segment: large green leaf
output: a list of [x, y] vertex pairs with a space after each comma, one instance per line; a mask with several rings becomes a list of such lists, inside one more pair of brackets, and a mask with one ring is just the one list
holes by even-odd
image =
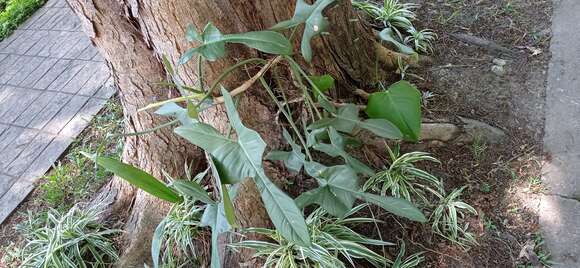
[[352, 169], [346, 166], [334, 166], [325, 169], [316, 177], [319, 181], [320, 187], [302, 194], [295, 200], [298, 206], [302, 208], [309, 204], [314, 203], [319, 205], [330, 214], [340, 218], [350, 211], [357, 197], [348, 192], [346, 192], [341, 189], [334, 186], [339, 186], [354, 189], [359, 189], [358, 177]]
[[206, 150], [213, 158], [222, 181], [235, 182], [247, 177], [252, 177], [259, 191], [266, 209], [273, 223], [279, 232], [288, 240], [303, 245], [309, 245], [310, 241], [306, 224], [301, 212], [296, 206], [293, 200], [268, 179], [262, 167], [262, 158], [266, 145], [257, 132], [248, 128], [243, 125], [235, 108], [232, 98], [226, 90], [222, 89], [226, 109], [230, 122], [238, 137], [237, 141], [225, 137], [212, 127], [206, 124], [198, 123], [191, 126], [182, 126], [175, 129], [176, 133], [198, 146]]
[[184, 195], [192, 198], [196, 200], [199, 200], [207, 204], [211, 204], [216, 203], [210, 197], [205, 189], [200, 185], [196, 182], [192, 181], [178, 180], [173, 182], [173, 187], [178, 191]]
[[206, 226], [212, 229], [211, 241], [212, 247], [211, 252], [211, 268], [221, 268], [220, 261], [218, 242], [218, 238], [220, 234], [229, 231], [231, 227], [228, 223], [225, 213], [224, 202], [219, 202], [221, 203], [208, 204], [205, 209], [200, 222], [201, 226]]
[[416, 54], [416, 52], [410, 47], [402, 43], [397, 40], [392, 29], [390, 28], [385, 28], [379, 33], [379, 37], [383, 40], [392, 44], [399, 50], [399, 52], [409, 55]]
[[367, 106], [365, 111], [370, 118], [376, 118], [385, 119], [391, 122], [400, 129], [405, 139], [411, 141], [418, 141], [421, 128], [421, 94], [413, 85], [406, 81], [400, 81], [390, 86], [386, 92], [377, 92], [370, 95]]
[[353, 133], [355, 129], [360, 128], [365, 129], [380, 137], [391, 139], [399, 139], [403, 137], [401, 131], [392, 123], [384, 119], [369, 119], [362, 121], [359, 117], [359, 109], [353, 104], [346, 104], [338, 109], [337, 113], [333, 115], [335, 117], [329, 118], [324, 118], [315, 122], [308, 126], [309, 129], [317, 129], [331, 126], [339, 131], [351, 134]]
[[174, 203], [178, 203], [182, 201], [182, 199], [177, 193], [160, 181], [148, 173], [142, 170], [127, 164], [125, 164], [115, 159], [103, 157], [99, 157], [85, 153], [83, 154], [94, 161], [99, 165], [130, 183], [131, 184], [148, 193], [161, 199]]
[[324, 93], [328, 91], [335, 86], [335, 80], [331, 75], [325, 74], [327, 75], [315, 76], [309, 76], [309, 79], [315, 84], [318, 89], [313, 91], [315, 97], [318, 99], [320, 93]]
[[329, 23], [322, 13], [325, 9], [331, 5], [336, 0], [317, 0], [313, 5], [309, 5], [303, 0], [297, 0], [294, 16], [289, 20], [281, 22], [270, 28], [273, 30], [280, 30], [295, 27], [302, 23], [305, 23], [305, 27], [301, 43], [301, 52], [306, 61], [310, 62], [312, 58], [312, 51], [310, 43], [313, 37], [320, 34], [328, 27]]
[[404, 217], [414, 221], [422, 222], [426, 222], [426, 219], [422, 212], [406, 200], [392, 197], [374, 195], [369, 193], [365, 193], [361, 191], [358, 183], [358, 178], [354, 170], [347, 166], [342, 165], [325, 168], [318, 172], [316, 178], [319, 184], [319, 188], [304, 193], [295, 200], [298, 206], [303, 207], [313, 203], [318, 204], [331, 214], [338, 217], [342, 217], [346, 213], [352, 208], [355, 199], [361, 199], [368, 203], [372, 203], [398, 216]]
[[305, 160], [305, 155], [301, 151], [301, 147], [293, 141], [290, 135], [286, 129], [283, 129], [283, 136], [290, 145], [291, 145], [292, 151], [286, 152], [288, 151], [273, 151], [269, 153], [266, 157], [266, 159], [271, 160], [278, 160], [283, 161], [285, 165], [290, 171], [295, 172], [299, 172], [301, 169]]
[[198, 53], [208, 60], [213, 61], [225, 56], [225, 43], [239, 43], [266, 53], [288, 55], [292, 53], [292, 46], [287, 38], [281, 34], [273, 31], [258, 31], [235, 34], [229, 34], [223, 35], [212, 23], [208, 23], [203, 32], [200, 39], [199, 34], [192, 29], [188, 29], [187, 35], [188, 39], [199, 41], [202, 43], [199, 46], [188, 50], [183, 54], [180, 60], [180, 65], [189, 61], [195, 53]]
[[314, 149], [325, 153], [332, 157], [336, 157], [340, 156], [345, 160], [346, 164], [353, 168], [357, 172], [365, 175], [370, 176], [374, 175], [374, 171], [369, 167], [345, 151], [346, 142], [342, 136], [332, 127], [328, 127], [328, 132], [331, 144], [319, 143], [313, 146]]

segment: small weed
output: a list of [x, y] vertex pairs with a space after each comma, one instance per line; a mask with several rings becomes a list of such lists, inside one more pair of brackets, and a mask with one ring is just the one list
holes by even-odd
[[484, 156], [485, 152], [488, 148], [487, 145], [483, 139], [480, 135], [478, 135], [474, 137], [473, 142], [471, 147], [471, 151], [476, 162], [476, 167], [480, 163]]
[[106, 172], [103, 168], [95, 167], [94, 164], [81, 155], [81, 151], [91, 151], [106, 155], [119, 155], [122, 147], [122, 138], [111, 138], [110, 133], [120, 133], [122, 129], [122, 110], [120, 105], [114, 101], [110, 101], [105, 107], [103, 112], [94, 117], [89, 129], [84, 132], [91, 135], [81, 135], [78, 139], [73, 142], [70, 149], [64, 159], [55, 164], [50, 172], [46, 174], [40, 186], [41, 192], [40, 199], [51, 207], [63, 212], [67, 210], [75, 203], [86, 198], [90, 192], [94, 190], [109, 178], [110, 174]]
[[[528, 241], [532, 244], [533, 250], [532, 248], [533, 253], [531, 254], [535, 254], [537, 258], [537, 262], [544, 267], [552, 267], [553, 263], [551, 260], [551, 254], [545, 248], [544, 244], [545, 242], [541, 233], [537, 233], [532, 235], [532, 241]], [[517, 268], [535, 268], [539, 266], [526, 262], [517, 265]], [[521, 259], [524, 256], [520, 256]]]
[[440, 199], [439, 203], [430, 216], [430, 221], [432, 225], [432, 231], [450, 241], [464, 248], [477, 244], [474, 234], [468, 231], [469, 224], [464, 221], [467, 214], [477, 215], [477, 211], [471, 206], [460, 199], [462, 192], [465, 188], [465, 187], [453, 190], [448, 196], [441, 195], [440, 193], [434, 192]]
[[405, 246], [405, 242], [401, 240], [401, 244], [399, 252], [396, 259], [390, 267], [393, 268], [409, 268], [418, 267], [424, 260], [423, 252], [419, 252], [411, 255], [405, 258], [405, 253], [406, 251]]
[[401, 155], [398, 146], [393, 150], [387, 147], [391, 160], [390, 166], [386, 169], [378, 172], [365, 183], [363, 189], [366, 190], [371, 189], [384, 195], [389, 194], [395, 197], [403, 198], [409, 201], [413, 202], [417, 201], [424, 205], [430, 205], [431, 203], [427, 197], [427, 192], [441, 192], [443, 188], [441, 181], [430, 173], [416, 167], [415, 163], [423, 161], [427, 161], [439, 163], [439, 161], [427, 153], [421, 152], [412, 152]]
[[498, 227], [497, 227], [492, 219], [484, 215], [482, 215], [483, 222], [485, 230], [490, 231], [497, 231], [498, 229]]
[[62, 214], [54, 210], [47, 212], [44, 218], [29, 213], [28, 220], [20, 224], [17, 229], [25, 238], [26, 244], [19, 252], [20, 267], [88, 267], [107, 267], [119, 258], [110, 238], [113, 234], [121, 231], [109, 229], [98, 223], [98, 216], [99, 212], [97, 208], [80, 209], [75, 206], [69, 212]]
[[479, 190], [483, 193], [490, 193], [492, 190], [492, 188], [490, 184], [486, 182], [484, 182], [480, 184]]

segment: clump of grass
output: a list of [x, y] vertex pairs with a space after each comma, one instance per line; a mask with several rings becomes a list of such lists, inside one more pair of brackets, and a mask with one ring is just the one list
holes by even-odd
[[433, 43], [438, 37], [431, 29], [417, 30], [413, 24], [416, 17], [414, 10], [418, 8], [418, 5], [413, 3], [403, 3], [398, 0], [384, 0], [382, 6], [380, 6], [369, 1], [352, 0], [353, 6], [367, 14], [376, 22], [382, 24], [382, 27], [391, 29], [394, 34], [393, 38], [398, 39], [399, 42], [411, 47], [409, 50], [413, 50], [417, 53], [423, 53], [428, 54], [433, 52]]
[[437, 34], [430, 29], [418, 30], [413, 27], [407, 29], [408, 36], [404, 40], [405, 43], [413, 46], [415, 51], [422, 53], [429, 54], [433, 52], [433, 43], [437, 38]]
[[193, 241], [201, 233], [200, 225], [200, 221], [204, 208], [194, 204], [194, 200], [185, 199], [185, 201], [174, 206], [172, 208], [168, 214], [158, 226], [153, 239], [160, 242], [161, 246], [160, 259], [161, 267], [168, 268], [186, 267], [197, 266], [196, 259], [196, 249]]
[[431, 204], [430, 200], [427, 195], [430, 192], [439, 192], [443, 191], [443, 187], [441, 181], [431, 174], [415, 166], [416, 162], [427, 161], [439, 163], [437, 159], [424, 152], [411, 152], [400, 155], [399, 145], [393, 150], [387, 147], [391, 162], [388, 168], [378, 172], [368, 180], [366, 182], [363, 187], [364, 190], [371, 190], [379, 192], [383, 195], [389, 194], [395, 197], [403, 198], [411, 202], [419, 201], [423, 205], [427, 205]]
[[[18, 25], [25, 21], [31, 15], [47, 1], [45, 0], [10, 0], [2, 2], [4, 0], [0, 0], [0, 41], [4, 39], [16, 29]], [[5, 5], [3, 9], [1, 5]]]
[[375, 222], [375, 218], [351, 217], [367, 205], [358, 205], [340, 219], [330, 216], [320, 208], [311, 213], [306, 220], [312, 243], [310, 247], [301, 246], [287, 241], [275, 230], [260, 228], [250, 228], [245, 231], [264, 235], [272, 241], [258, 241], [248, 240], [229, 245], [234, 248], [247, 248], [255, 250], [255, 257], [265, 260], [264, 267], [277, 267], [281, 268], [302, 267], [346, 267], [345, 260], [352, 266], [356, 267], [354, 259], [364, 259], [376, 267], [383, 267], [391, 261], [369, 249], [365, 245], [385, 246], [394, 244], [368, 238], [351, 229], [346, 225]]
[[28, 219], [19, 225], [17, 229], [24, 237], [26, 244], [19, 252], [20, 267], [107, 267], [119, 259], [110, 236], [121, 231], [106, 228], [98, 222], [99, 209], [95, 208], [80, 209], [75, 206], [66, 213], [62, 214], [55, 210], [50, 210], [44, 218], [29, 214]]
[[81, 151], [92, 151], [97, 152], [102, 155], [110, 155], [119, 156], [122, 149], [122, 137], [119, 136], [115, 137], [110, 135], [113, 133], [121, 133], [123, 124], [122, 108], [118, 102], [110, 101], [105, 107], [103, 111], [96, 116], [89, 127], [78, 139], [74, 141], [64, 159], [55, 164], [50, 172], [45, 175], [42, 182], [39, 187], [41, 191], [39, 201], [62, 212], [67, 210], [75, 203], [83, 200], [93, 191], [99, 188], [111, 175], [102, 168], [94, 165], [91, 161], [81, 155]]
[[418, 267], [424, 260], [423, 252], [418, 252], [411, 255], [405, 258], [406, 247], [404, 241], [401, 241], [399, 252], [396, 259], [390, 267], [393, 268], [409, 268]]
[[477, 211], [471, 206], [460, 199], [462, 193], [465, 188], [464, 187], [453, 190], [449, 195], [433, 192], [440, 199], [438, 204], [430, 215], [430, 220], [432, 227], [432, 231], [448, 240], [457, 244], [464, 248], [477, 244], [474, 234], [470, 233], [468, 230], [469, 225], [465, 220], [467, 214], [477, 215]]

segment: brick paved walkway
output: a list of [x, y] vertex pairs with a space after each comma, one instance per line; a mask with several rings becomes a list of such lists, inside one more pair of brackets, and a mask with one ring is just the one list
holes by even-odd
[[45, 173], [66, 149], [73, 140], [88, 124], [91, 119], [102, 107], [114, 92], [107, 67], [90, 41], [81, 30], [80, 24], [76, 16], [69, 8], [64, 0], [49, 0], [47, 4], [35, 13], [30, 19], [8, 38], [0, 42], [0, 223], [4, 221], [34, 187], [34, 182]]

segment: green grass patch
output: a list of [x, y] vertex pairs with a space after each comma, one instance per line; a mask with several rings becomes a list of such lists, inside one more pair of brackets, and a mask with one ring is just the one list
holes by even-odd
[[7, 37], [9, 35], [23, 22], [29, 17], [39, 8], [47, 1], [45, 0], [0, 0], [0, 41]]
[[84, 201], [90, 198], [90, 195], [96, 191], [110, 178], [111, 174], [95, 164], [79, 153], [83, 151], [90, 152], [96, 152], [100, 155], [111, 156], [118, 158], [122, 150], [123, 144], [123, 138], [111, 136], [116, 133], [122, 133], [123, 122], [122, 109], [121, 105], [115, 100], [111, 100], [107, 104], [105, 108], [95, 117], [90, 125], [71, 146], [69, 150], [66, 154], [53, 168], [49, 173], [45, 175], [39, 187], [41, 191], [38, 197], [35, 201], [41, 202], [49, 206], [62, 212], [68, 210], [71, 206], [80, 201]]

